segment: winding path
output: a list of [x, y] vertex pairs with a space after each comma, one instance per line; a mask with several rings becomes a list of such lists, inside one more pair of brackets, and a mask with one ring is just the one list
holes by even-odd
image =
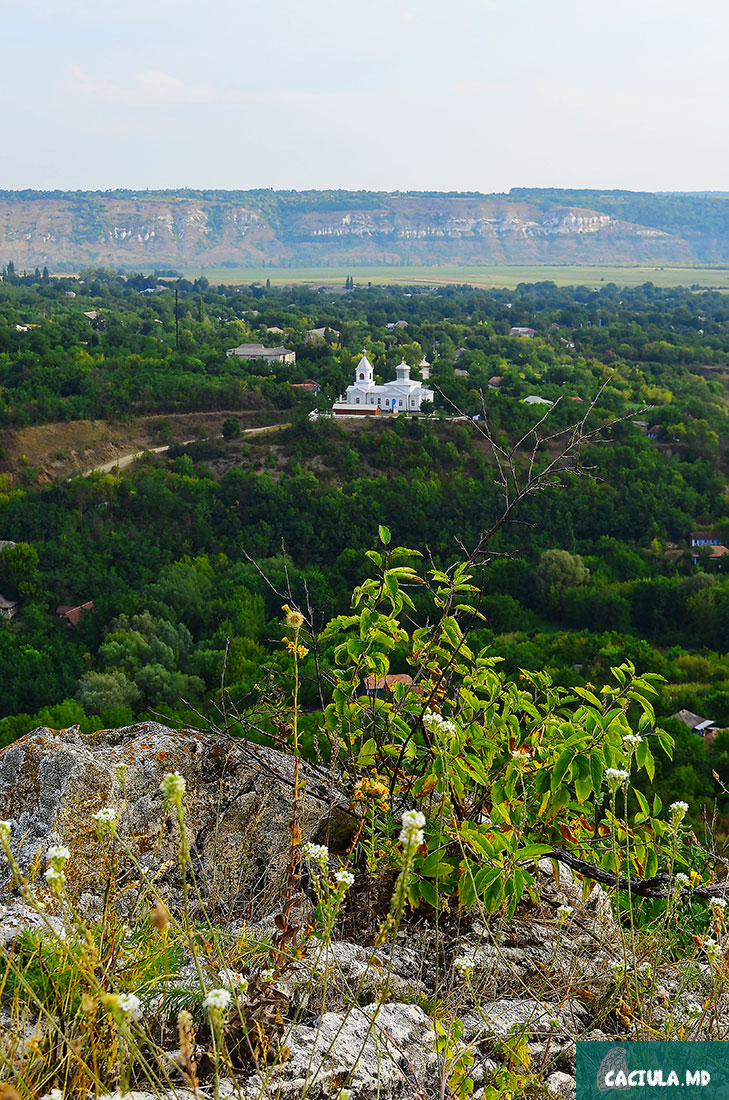
[[[166, 453], [172, 445], [186, 446], [199, 441], [192, 439], [181, 442], [154, 447], [149, 447], [122, 455], [112, 460], [80, 472], [82, 477], [88, 476], [94, 473], [109, 473], [115, 470], [120, 470], [129, 466], [137, 459], [148, 453]], [[280, 430], [289, 426], [288, 422], [247, 429], [243, 429], [237, 438], [247, 435], [261, 434]], [[221, 434], [211, 438], [223, 438]]]

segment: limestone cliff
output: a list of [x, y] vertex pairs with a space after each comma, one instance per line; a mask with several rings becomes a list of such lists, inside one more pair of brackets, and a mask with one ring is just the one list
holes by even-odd
[[87, 265], [110, 265], [130, 268], [205, 265], [302, 265], [523, 263], [660, 262], [714, 261], [729, 258], [729, 228], [711, 205], [708, 214], [679, 215], [671, 205], [662, 220], [660, 196], [652, 206], [611, 201], [597, 194], [583, 193], [576, 202], [535, 191], [517, 195], [349, 192], [30, 192], [0, 192], [0, 266], [10, 261], [20, 270], [46, 265], [55, 270], [74, 270]]

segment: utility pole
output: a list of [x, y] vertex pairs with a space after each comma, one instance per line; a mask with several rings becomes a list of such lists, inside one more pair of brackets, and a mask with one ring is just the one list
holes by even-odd
[[176, 346], [176, 350], [179, 350], [179, 289], [177, 286], [175, 289], [175, 326]]

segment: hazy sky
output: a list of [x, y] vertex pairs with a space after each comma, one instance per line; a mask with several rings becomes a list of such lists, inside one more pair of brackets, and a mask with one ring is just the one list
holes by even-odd
[[0, 0], [2, 188], [344, 188], [502, 191], [514, 186], [614, 187], [651, 190], [729, 190], [729, 144], [725, 139], [729, 75], [729, 7], [718, 0], [323, 0], [113, 0]]

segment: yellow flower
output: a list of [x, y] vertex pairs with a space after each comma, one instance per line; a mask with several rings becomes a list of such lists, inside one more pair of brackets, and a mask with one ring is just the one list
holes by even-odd
[[287, 627], [296, 630], [300, 629], [304, 622], [304, 618], [300, 611], [291, 609], [288, 605], [283, 605], [282, 609], [285, 613], [285, 623]]
[[354, 794], [354, 799], [358, 801], [366, 799], [371, 799], [378, 802], [383, 808], [387, 809], [387, 797], [389, 793], [389, 787], [386, 781], [380, 775], [373, 778], [363, 778], [356, 784]]

